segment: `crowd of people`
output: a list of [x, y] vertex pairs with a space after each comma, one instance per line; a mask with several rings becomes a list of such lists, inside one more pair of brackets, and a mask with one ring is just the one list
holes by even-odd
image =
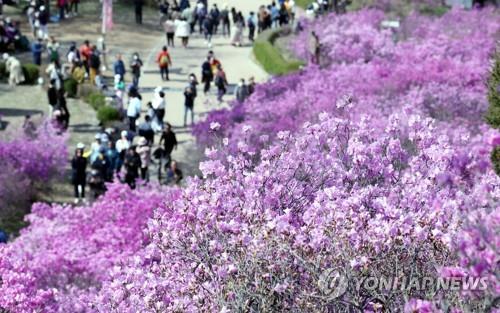
[[6, 16], [2, 16], [0, 13], [0, 52], [5, 53], [7, 52], [24, 51], [29, 49], [29, 41], [26, 36], [23, 35], [20, 29], [20, 22]]
[[[205, 39], [206, 44], [210, 49], [212, 46], [212, 37], [219, 34], [231, 38], [231, 44], [235, 46], [243, 46], [246, 36], [249, 42], [253, 42], [256, 34], [269, 28], [282, 26], [293, 22], [295, 15], [295, 4], [294, 0], [281, 0], [277, 2], [274, 1], [268, 5], [259, 7], [257, 12], [250, 12], [246, 17], [234, 7], [230, 8], [226, 5], [220, 9], [215, 3], [209, 6], [208, 1], [198, 0], [195, 5], [191, 5], [189, 1], [180, 1], [179, 4], [176, 0], [171, 2], [167, 1], [162, 1], [159, 7], [160, 15], [160, 24], [163, 25], [167, 40], [167, 44], [173, 47], [175, 36], [180, 39], [184, 47], [187, 47], [191, 35], [198, 31]], [[136, 9], [142, 5], [142, 0], [136, 0]], [[245, 29], [248, 29], [247, 36], [244, 35]]]
[[[78, 143], [71, 161], [72, 179], [76, 204], [86, 199], [86, 189], [90, 188], [92, 199], [105, 192], [107, 182], [120, 181], [134, 188], [140, 183], [148, 184], [154, 174], [160, 184], [178, 184], [184, 175], [172, 155], [178, 144], [177, 137], [166, 113], [166, 93], [162, 86], [155, 88], [152, 101], [143, 101], [141, 79], [144, 64], [139, 53], [133, 53], [129, 60], [120, 53], [116, 54], [111, 68], [113, 73], [113, 85], [109, 86], [103, 76], [104, 47], [100, 41], [93, 43], [86, 39], [81, 44], [72, 41], [69, 46], [63, 45], [53, 36], [49, 35], [46, 25], [44, 6], [31, 1], [27, 14], [33, 32], [33, 41], [30, 46], [34, 65], [44, 65], [44, 79], [47, 83], [47, 97], [49, 115], [59, 130], [64, 131], [69, 127], [70, 115], [66, 99], [68, 95], [63, 83], [71, 77], [80, 85], [87, 83], [106, 93], [113, 101], [106, 103], [115, 107], [122, 118], [122, 126], [105, 128], [97, 134], [91, 144]], [[169, 49], [174, 48], [176, 39], [180, 39], [182, 46], [187, 47], [190, 36], [199, 32], [210, 48], [212, 36], [219, 34], [224, 37], [231, 37], [231, 43], [236, 46], [243, 45], [243, 30], [248, 27], [248, 40], [252, 41], [256, 33], [290, 22], [293, 18], [293, 0], [273, 2], [268, 6], [261, 7], [257, 13], [251, 12], [246, 18], [234, 8], [224, 7], [220, 10], [215, 3], [209, 7], [207, 1], [200, 0], [194, 5], [188, 1], [165, 1], [160, 4], [161, 22], [166, 34], [166, 43], [157, 54], [155, 59], [162, 81], [169, 81], [173, 60]], [[184, 127], [194, 124], [198, 84], [207, 97], [215, 87], [216, 99], [220, 104], [229, 91], [229, 83], [222, 63], [211, 48], [202, 63], [200, 74], [192, 73], [188, 75], [183, 93], [184, 99]], [[242, 102], [255, 91], [255, 80], [251, 77], [247, 80], [241, 78], [233, 90], [236, 101]], [[23, 80], [21, 65], [16, 56], [4, 54], [4, 58], [12, 75], [12, 86]], [[77, 12], [77, 1], [58, 1], [61, 19]], [[142, 0], [135, 2], [136, 23], [142, 23]], [[155, 172], [149, 170], [153, 164]], [[30, 125], [28, 116], [25, 124]], [[269, 23], [268, 16], [273, 17]], [[274, 19], [276, 11], [278, 18]]]
[[71, 161], [72, 173], [72, 182], [74, 187], [75, 203], [86, 200], [85, 191], [87, 184], [91, 191], [91, 198], [96, 198], [105, 192], [107, 182], [120, 181], [129, 185], [134, 190], [139, 180], [146, 185], [150, 179], [150, 164], [156, 164], [158, 169], [158, 181], [162, 184], [177, 184], [181, 182], [183, 175], [175, 160], [171, 158], [172, 151], [177, 148], [177, 136], [168, 122], [161, 132], [159, 147], [153, 150], [154, 133], [151, 128], [149, 116], [146, 115], [145, 120], [140, 126], [137, 132], [130, 130], [123, 130], [118, 134], [115, 128], [106, 129], [95, 136], [95, 141], [91, 144], [89, 150], [84, 143], [78, 143]]

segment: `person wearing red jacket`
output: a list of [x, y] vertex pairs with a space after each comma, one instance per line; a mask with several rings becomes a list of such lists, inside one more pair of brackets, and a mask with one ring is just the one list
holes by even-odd
[[92, 49], [88, 40], [85, 40], [84, 44], [82, 46], [81, 45], [79, 49], [81, 60], [84, 66], [88, 76], [89, 72], [89, 65], [90, 57], [92, 53]]
[[162, 50], [158, 55], [156, 61], [158, 63], [162, 80], [169, 80], [169, 68], [172, 64], [170, 55], [166, 46], [163, 46]]

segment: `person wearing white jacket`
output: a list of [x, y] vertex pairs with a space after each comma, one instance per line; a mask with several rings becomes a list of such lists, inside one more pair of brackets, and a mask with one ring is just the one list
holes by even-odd
[[158, 127], [155, 127], [155, 131], [161, 131], [163, 128], [164, 118], [165, 114], [166, 102], [164, 98], [165, 97], [165, 93], [163, 91], [161, 87], [157, 87], [154, 93], [154, 97], [152, 101], [152, 105], [154, 112], [155, 118], [156, 116], [157, 121], [153, 121], [153, 124], [158, 124]]
[[189, 23], [183, 18], [175, 20], [175, 25], [176, 29], [175, 33], [176, 37], [180, 38], [182, 42], [182, 45], [186, 48], [188, 44], [190, 33], [191, 32]]

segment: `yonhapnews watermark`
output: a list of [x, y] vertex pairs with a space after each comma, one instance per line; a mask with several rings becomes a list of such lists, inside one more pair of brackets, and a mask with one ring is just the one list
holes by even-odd
[[331, 269], [326, 269], [320, 276], [318, 280], [318, 287], [325, 297], [332, 299], [340, 297], [352, 286], [358, 291], [362, 289], [370, 291], [440, 291], [482, 291], [487, 290], [488, 286], [486, 277], [472, 277], [468, 276], [460, 277], [415, 277], [401, 276], [389, 277], [379, 276], [381, 277], [370, 276], [361, 278], [357, 277], [348, 278], [341, 270]]

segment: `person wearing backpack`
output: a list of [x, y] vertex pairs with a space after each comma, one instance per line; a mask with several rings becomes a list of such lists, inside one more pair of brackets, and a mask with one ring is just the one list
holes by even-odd
[[157, 58], [157, 62], [159, 66], [160, 70], [160, 73], [162, 80], [169, 80], [169, 68], [172, 64], [170, 55], [166, 46], [163, 46], [162, 51], [158, 54]]

